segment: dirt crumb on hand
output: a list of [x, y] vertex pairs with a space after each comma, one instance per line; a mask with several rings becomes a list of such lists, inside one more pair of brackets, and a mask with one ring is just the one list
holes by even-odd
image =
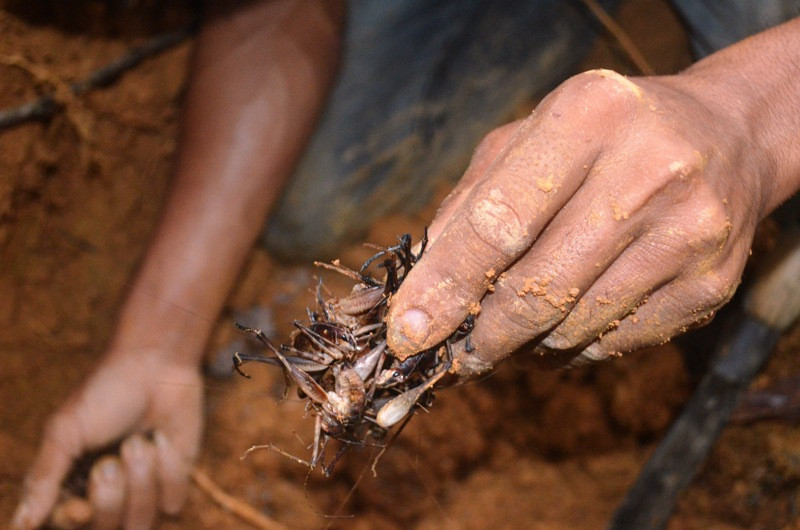
[[556, 297], [551, 294], [548, 294], [544, 296], [544, 300], [548, 302], [551, 305], [556, 308], [562, 309], [563, 307], [563, 303], [556, 298]]
[[612, 212], [612, 216], [614, 220], [618, 221], [629, 218], [629, 212], [624, 212], [621, 208], [616, 202], [611, 205]]
[[577, 287], [573, 287], [568, 290], [568, 293], [570, 297], [575, 298], [579, 295], [580, 291], [581, 290]]
[[551, 174], [544, 178], [537, 178], [537, 185], [538, 189], [546, 193], [550, 192], [554, 188], [553, 179], [553, 175]]
[[543, 296], [547, 295], [546, 285], [549, 283], [549, 279], [543, 280], [537, 277], [531, 277], [524, 280], [523, 287], [517, 291], [518, 296], [523, 297], [529, 293], [535, 296]]
[[475, 316], [476, 316], [480, 313], [481, 307], [480, 302], [471, 302], [468, 308], [469, 314]]

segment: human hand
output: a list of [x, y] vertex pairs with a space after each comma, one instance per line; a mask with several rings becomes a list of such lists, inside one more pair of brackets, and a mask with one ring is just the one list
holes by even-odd
[[749, 146], [746, 127], [726, 105], [725, 97], [707, 92], [690, 75], [629, 79], [610, 71], [596, 70], [573, 77], [549, 95], [529, 118], [493, 131], [478, 148], [461, 182], [442, 206], [430, 229], [432, 243], [393, 299], [388, 318], [390, 347], [400, 359], [445, 339], [470, 313], [478, 315], [470, 338], [474, 351], [468, 353], [462, 344], [456, 351], [456, 370], [464, 379], [487, 370], [512, 352], [525, 345], [592, 360], [659, 343], [711, 317], [734, 293], [747, 257], [756, 224], [775, 202], [758, 150]]
[[198, 452], [202, 421], [202, 381], [197, 366], [165, 360], [167, 356], [151, 351], [113, 351], [83, 386], [49, 419], [38, 455], [26, 478], [22, 499], [12, 522], [12, 528], [34, 528], [43, 524], [57, 501], [62, 482], [75, 459], [85, 452], [102, 447], [124, 437], [119, 454], [103, 457], [93, 467], [89, 477], [89, 500], [93, 506], [95, 526], [99, 528], [150, 528], [159, 510], [172, 515], [180, 509], [187, 495], [189, 472]]

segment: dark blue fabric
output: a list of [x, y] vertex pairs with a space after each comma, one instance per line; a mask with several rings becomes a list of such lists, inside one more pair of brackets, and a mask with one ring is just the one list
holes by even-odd
[[[388, 212], [427, 202], [438, 177], [456, 177], [462, 172], [476, 144], [490, 130], [510, 118], [526, 101], [545, 94], [571, 74], [596, 36], [596, 22], [578, 0], [503, 0], [354, 0], [349, 5], [342, 65], [331, 99], [307, 151], [268, 226], [265, 238], [268, 247], [284, 257], [319, 258], [336, 251], [342, 240], [361, 237], [371, 221]], [[609, 9], [617, 0], [602, 0]]]
[[800, 15], [800, 0], [671, 0], [685, 21], [689, 30], [694, 51], [697, 57], [701, 58], [747, 37]]
[[[597, 23], [578, 0], [350, 0], [341, 70], [326, 110], [295, 175], [267, 227], [264, 240], [268, 248], [284, 257], [302, 259], [330, 257], [344, 240], [361, 238], [372, 221], [388, 212], [416, 207], [428, 201], [436, 182], [461, 175], [477, 142], [491, 129], [508, 120], [523, 104], [547, 93], [574, 72], [597, 33]], [[675, 0], [675, 5], [688, 24], [696, 51], [702, 56], [800, 13], [800, 0]], [[612, 10], [617, 0], [602, 0], [605, 8]]]

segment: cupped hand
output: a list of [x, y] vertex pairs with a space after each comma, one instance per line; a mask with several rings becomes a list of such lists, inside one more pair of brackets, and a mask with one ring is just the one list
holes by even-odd
[[36, 528], [45, 522], [59, 496], [62, 481], [73, 463], [82, 453], [103, 447], [117, 440], [123, 440], [119, 454], [102, 457], [93, 467], [89, 477], [89, 499], [94, 509], [94, 525], [99, 528], [150, 528], [160, 510], [171, 515], [180, 509], [187, 495], [189, 472], [198, 452], [202, 421], [202, 379], [196, 366], [170, 362], [161, 352], [141, 351], [114, 351], [79, 390], [49, 419], [38, 454], [26, 478], [22, 499], [12, 522], [14, 528]]
[[755, 227], [770, 201], [757, 154], [748, 148], [742, 123], [726, 111], [724, 98], [702, 91], [689, 76], [629, 79], [608, 70], [595, 70], [573, 77], [547, 97], [529, 118], [494, 131], [479, 146], [463, 179], [440, 209], [430, 229], [432, 244], [394, 297], [388, 317], [390, 347], [401, 359], [445, 339], [471, 313], [477, 315], [469, 348], [456, 348], [456, 370], [466, 378], [485, 371], [522, 346], [563, 354], [568, 359], [602, 359], [614, 354], [666, 341], [683, 330], [709, 319], [734, 293], [746, 261]]

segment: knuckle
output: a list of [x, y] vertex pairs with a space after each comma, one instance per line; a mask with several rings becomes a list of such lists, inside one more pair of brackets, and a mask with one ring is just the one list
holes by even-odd
[[644, 178], [638, 177], [634, 180], [626, 180], [625, 185], [619, 192], [621, 207], [631, 213], [649, 209], [660, 216], [666, 208], [696, 200], [698, 192], [707, 185], [701, 178], [705, 167], [705, 160], [701, 153], [683, 140], [675, 138], [673, 132], [654, 129], [649, 132], [653, 137], [646, 145], [637, 147], [637, 156], [641, 161], [636, 173], [644, 175]]
[[733, 296], [739, 284], [738, 278], [716, 271], [710, 271], [705, 273], [696, 281], [695, 286], [700, 296], [700, 303], [697, 308], [693, 308], [693, 313], [706, 315], [709, 311], [714, 311], [729, 301]]
[[669, 136], [675, 143], [666, 148], [666, 153], [669, 158], [666, 168], [665, 176], [671, 180], [679, 180], [686, 179], [699, 173], [705, 168], [706, 161], [702, 154], [692, 145], [685, 141], [676, 139], [673, 134]]
[[722, 200], [707, 186], [698, 186], [692, 208], [692, 214], [688, 220], [691, 224], [692, 228], [690, 237], [687, 243], [698, 253], [718, 252], [722, 250], [729, 237], [732, 227], [731, 223]]
[[612, 70], [604, 69], [594, 69], [576, 75], [566, 81], [561, 87], [563, 94], [571, 95], [584, 103], [585, 108], [600, 110], [604, 109], [616, 111], [637, 108], [643, 97], [643, 89], [626, 77]]
[[[498, 187], [492, 187], [472, 205], [467, 214], [467, 221], [477, 240], [490, 249], [500, 254], [503, 261], [518, 254], [526, 248], [529, 235], [526, 221], [518, 212], [513, 200], [507, 192]], [[476, 252], [480, 253], [486, 249], [477, 248]]]
[[[619, 306], [615, 304], [605, 304], [587, 303], [581, 299], [562, 322], [548, 335], [543, 344], [551, 348], [567, 350], [585, 346], [605, 333], [614, 330], [619, 326], [621, 316]], [[627, 307], [626, 303], [621, 305]]]
[[544, 312], [537, 312], [532, 309], [532, 303], [522, 299], [512, 299], [504, 308], [502, 319], [498, 326], [507, 334], [517, 342], [521, 342], [529, 340], [538, 335], [538, 330], [545, 329], [551, 320], [545, 316]]
[[582, 128], [596, 132], [605, 131], [627, 121], [641, 106], [643, 99], [641, 87], [614, 71], [601, 69], [587, 71], [573, 76], [565, 81], [543, 99], [526, 122], [524, 127], [542, 123], [550, 123], [550, 118], [558, 118], [558, 123], [568, 123], [571, 130]]
[[643, 93], [641, 88], [625, 76], [613, 70], [607, 69], [594, 69], [582, 73], [578, 76], [587, 83], [606, 93], [617, 95], [621, 95], [626, 98], [633, 96], [637, 99], [641, 99]]
[[706, 159], [692, 144], [681, 138], [677, 137], [673, 131], [660, 129], [658, 127], [652, 132], [657, 145], [651, 153], [651, 161], [654, 155], [658, 161], [651, 180], [655, 190], [667, 190], [676, 194], [676, 188], [686, 190], [686, 194], [693, 192], [692, 187], [702, 173], [706, 165]]
[[506, 307], [505, 315], [510, 324], [525, 332], [531, 338], [536, 336], [551, 328], [563, 320], [575, 299], [566, 289], [561, 289], [545, 277], [526, 279], [506, 294], [510, 299]]

